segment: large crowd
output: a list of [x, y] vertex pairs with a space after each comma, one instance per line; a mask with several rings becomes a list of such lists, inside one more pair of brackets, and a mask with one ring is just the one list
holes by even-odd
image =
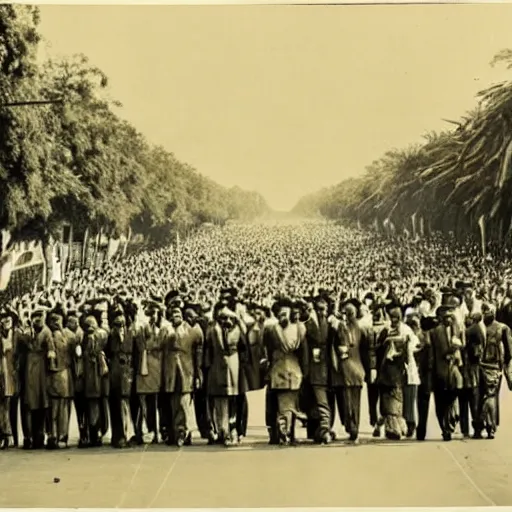
[[512, 286], [508, 256], [482, 258], [477, 244], [461, 244], [450, 236], [433, 235], [423, 239], [399, 239], [324, 222], [236, 225], [203, 229], [177, 245], [144, 252], [103, 265], [98, 271], [71, 271], [62, 281], [0, 305], [0, 440], [2, 448], [51, 449], [68, 446], [71, 420], [77, 418], [80, 448], [99, 446], [109, 437], [112, 446], [120, 448], [151, 442], [182, 446], [193, 443], [193, 432], [210, 444], [236, 445], [248, 434], [248, 393], [265, 388], [265, 413], [270, 444], [295, 444], [297, 420], [306, 426], [308, 439], [325, 445], [337, 438], [332, 425], [338, 416], [350, 442], [358, 443], [363, 389], [366, 397], [374, 437], [426, 439], [430, 404], [434, 405], [441, 437], [449, 442], [458, 426], [465, 437], [494, 439], [499, 422], [499, 397], [503, 376], [509, 388], [512, 353]]

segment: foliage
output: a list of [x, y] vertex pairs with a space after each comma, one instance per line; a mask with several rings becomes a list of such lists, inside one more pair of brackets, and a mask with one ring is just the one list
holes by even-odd
[[63, 100], [46, 106], [0, 107], [0, 229], [10, 229], [14, 239], [47, 239], [58, 232], [63, 223], [70, 223], [79, 229], [103, 230], [115, 235], [126, 231], [128, 227], [160, 241], [166, 241], [174, 230], [186, 231], [204, 222], [224, 222], [228, 219], [252, 219], [269, 209], [259, 194], [224, 188], [205, 177], [161, 147], [154, 147], [130, 124], [116, 115], [116, 108], [122, 106], [108, 95], [108, 76], [89, 62], [86, 56], [80, 55], [38, 65], [36, 60], [39, 37], [37, 30], [39, 15], [37, 7], [17, 5], [1, 5], [0, 13], [0, 104], [16, 101], [39, 100]]
[[[512, 215], [512, 204], [508, 199], [512, 192], [512, 89], [512, 80], [489, 87], [478, 94], [478, 106], [458, 122], [447, 121], [455, 126], [452, 130], [427, 134], [423, 143], [400, 150], [392, 150], [366, 168], [362, 176], [345, 180], [334, 186], [302, 198], [294, 209], [296, 213], [319, 213], [327, 217], [370, 225], [377, 221], [380, 225], [389, 219], [397, 227], [411, 229], [413, 216], [427, 220], [433, 230], [452, 231], [460, 236], [476, 232], [479, 219], [484, 217], [493, 237], [503, 240], [510, 230]], [[491, 64], [505, 63], [512, 70], [512, 50], [504, 50], [496, 55]]]

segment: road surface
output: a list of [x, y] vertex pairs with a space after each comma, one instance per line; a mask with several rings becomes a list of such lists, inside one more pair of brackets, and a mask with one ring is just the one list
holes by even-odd
[[[193, 446], [180, 449], [163, 446], [149, 446], [117, 451], [109, 447], [86, 450], [72, 448], [55, 452], [12, 450], [0, 454], [0, 472], [2, 484], [0, 507], [119, 507], [123, 508], [172, 507], [329, 507], [469, 506], [512, 505], [512, 478], [508, 467], [512, 458], [512, 395], [504, 385], [501, 407], [502, 424], [495, 440], [463, 440], [459, 434], [450, 444], [439, 441], [440, 435], [431, 405], [428, 440], [422, 443], [411, 441], [392, 442], [372, 439], [367, 417], [366, 400], [363, 400], [361, 443], [355, 447], [341, 440], [329, 446], [315, 446], [307, 443], [287, 448], [268, 446], [264, 421], [264, 392], [251, 393], [249, 399], [251, 428], [242, 446], [229, 448], [207, 446], [199, 439]], [[305, 429], [299, 429], [300, 438], [305, 436]]]

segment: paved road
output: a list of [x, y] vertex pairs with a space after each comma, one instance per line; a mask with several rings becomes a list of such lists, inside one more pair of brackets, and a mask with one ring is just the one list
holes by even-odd
[[[198, 440], [194, 446], [180, 449], [161, 446], [148, 446], [125, 450], [114, 450], [108, 447], [89, 450], [68, 449], [57, 452], [28, 452], [13, 450], [0, 454], [0, 472], [2, 484], [0, 507], [115, 507], [134, 508], [157, 507], [284, 507], [384, 506], [512, 506], [512, 479], [508, 467], [512, 459], [512, 395], [505, 388], [502, 393], [502, 425], [495, 440], [462, 440], [459, 436], [450, 443], [438, 442], [440, 436], [434, 417], [430, 419], [429, 441], [423, 443], [404, 441], [397, 443], [371, 439], [369, 425], [363, 421], [361, 445], [353, 446], [341, 441], [325, 448], [307, 444], [289, 448], [271, 447], [266, 444], [266, 430], [262, 427], [252, 427], [244, 444], [234, 448], [210, 447]], [[264, 425], [263, 393], [257, 392], [250, 395], [250, 425]], [[366, 403], [363, 407], [363, 419], [367, 417]]]

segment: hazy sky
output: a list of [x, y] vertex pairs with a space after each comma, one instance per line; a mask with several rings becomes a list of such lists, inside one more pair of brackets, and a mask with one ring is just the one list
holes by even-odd
[[132, 122], [152, 143], [161, 144], [217, 182], [260, 191], [274, 209], [290, 209], [302, 195], [362, 172], [365, 166], [389, 149], [421, 140], [423, 132], [448, 126], [440, 118], [457, 119], [475, 105], [475, 92], [512, 73], [488, 65], [495, 52], [512, 46], [512, 5], [491, 5], [354, 6], [41, 6], [41, 31], [47, 42], [43, 55], [85, 54], [110, 77], [112, 95], [124, 104], [120, 114]]

